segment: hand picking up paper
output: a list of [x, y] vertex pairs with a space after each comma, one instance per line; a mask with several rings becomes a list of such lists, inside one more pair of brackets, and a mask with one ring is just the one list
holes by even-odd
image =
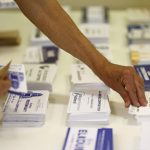
[[11, 84], [11, 82], [8, 78], [8, 70], [11, 63], [11, 60], [8, 64], [1, 69], [0, 70], [0, 96], [4, 95], [8, 90], [10, 88]]

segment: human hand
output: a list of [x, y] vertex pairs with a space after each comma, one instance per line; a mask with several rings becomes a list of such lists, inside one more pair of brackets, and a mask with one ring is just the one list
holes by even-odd
[[1, 69], [0, 70], [0, 96], [4, 95], [8, 90], [10, 88], [11, 84], [11, 82], [8, 78], [8, 70], [11, 62], [11, 60], [8, 64]]
[[147, 105], [147, 101], [144, 92], [144, 83], [142, 79], [140, 77], [136, 72], [133, 67], [127, 66], [122, 66], [110, 63], [109, 61], [104, 67], [104, 72], [102, 76], [102, 79], [105, 83], [107, 85], [114, 90], [120, 94], [123, 99], [125, 103], [125, 107], [129, 107], [130, 104], [138, 107], [141, 106], [145, 106]]
[[7, 79], [5, 80], [0, 80], [0, 96], [4, 95], [8, 90], [9, 89], [11, 85], [11, 81]]

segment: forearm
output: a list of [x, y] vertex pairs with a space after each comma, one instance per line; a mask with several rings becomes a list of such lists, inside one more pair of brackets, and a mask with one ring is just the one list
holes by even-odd
[[23, 12], [45, 35], [61, 48], [75, 57], [76, 57], [88, 65], [98, 76], [100, 78], [109, 86], [116, 91], [121, 95], [125, 102], [125, 106], [127, 107], [131, 104], [137, 106], [142, 105], [140, 106], [144, 106], [147, 104], [144, 93], [144, 88], [143, 83], [140, 78], [135, 72], [133, 68], [129, 67], [118, 66], [108, 62], [94, 47], [83, 35], [72, 21], [69, 16], [65, 13], [56, 0], [16, 0], [16, 1]]
[[[96, 73], [98, 68], [104, 68], [104, 64], [108, 62], [107, 61], [95, 48], [88, 40], [79, 30], [70, 18], [61, 7], [56, 0], [16, 0], [19, 6], [22, 11], [37, 27], [55, 43], [61, 48], [75, 57], [79, 59], [85, 63]], [[99, 74], [99, 77], [102, 78], [101, 76], [103, 75]], [[97, 60], [98, 62], [98, 67], [97, 64]]]

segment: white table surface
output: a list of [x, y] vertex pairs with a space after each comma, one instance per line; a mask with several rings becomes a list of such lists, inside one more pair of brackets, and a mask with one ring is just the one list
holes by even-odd
[[[61, 150], [64, 141], [67, 128], [66, 123], [66, 119], [67, 115], [66, 113], [69, 95], [70, 86], [69, 79], [70, 70], [70, 66], [73, 61], [73, 57], [63, 51], [61, 52], [58, 64], [59, 68], [56, 77], [53, 88], [54, 89], [50, 96], [49, 100], [49, 104], [46, 122], [44, 126], [36, 128], [4, 128], [0, 125], [0, 150]], [[113, 128], [114, 146], [114, 150], [138, 150], [138, 146], [140, 135], [140, 126], [136, 125], [133, 121], [132, 117], [128, 115], [127, 110], [124, 108], [123, 101], [119, 95], [112, 90], [109, 96], [112, 113], [110, 117], [110, 124], [104, 127], [109, 127]], [[9, 47], [0, 47], [0, 63], [6, 64], [10, 59], [14, 63], [21, 63], [26, 48], [30, 39], [30, 34], [32, 30], [33, 26], [19, 11], [0, 11], [0, 30], [9, 29], [18, 29], [22, 36], [22, 42], [20, 46], [11, 48]], [[111, 27], [110, 34], [111, 48], [113, 55], [113, 62], [123, 65], [130, 65], [129, 51], [126, 45], [125, 35], [126, 31], [125, 25], [126, 25], [125, 11], [110, 11], [110, 21]], [[79, 11], [75, 11], [71, 14], [76, 23], [80, 20], [81, 15]]]

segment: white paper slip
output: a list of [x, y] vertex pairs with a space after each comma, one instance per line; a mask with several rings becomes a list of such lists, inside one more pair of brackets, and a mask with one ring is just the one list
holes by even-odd
[[71, 76], [72, 88], [76, 90], [87, 89], [85, 90], [91, 89], [89, 90], [93, 89], [97, 89], [101, 88], [106, 89], [108, 90], [109, 88], [105, 85], [103, 81], [98, 78], [87, 65], [83, 64], [74, 64], [73, 66], [72, 64], [71, 72]]
[[26, 52], [24, 58], [24, 63], [56, 63], [57, 59], [58, 61], [58, 56], [59, 48], [55, 46], [52, 46], [46, 45], [44, 46], [31, 46], [26, 49]]
[[109, 42], [109, 24], [99, 24], [101, 25], [97, 24], [92, 24], [84, 23], [79, 26], [79, 27], [82, 33], [95, 45], [95, 44], [106, 43], [108, 44]]
[[0, 0], [0, 9], [14, 9], [18, 8], [18, 7], [15, 1], [13, 0]]
[[[8, 73], [8, 77], [11, 81], [11, 85], [12, 84], [9, 90], [11, 91], [20, 92], [27, 92], [27, 85], [25, 72], [25, 68], [23, 64], [12, 64], [14, 65], [10, 65], [8, 72], [10, 73]], [[1, 68], [2, 66], [2, 65], [0, 66]]]
[[70, 113], [86, 113], [86, 112], [90, 113], [105, 112], [109, 112], [110, 114], [110, 110], [108, 100], [107, 93], [100, 91], [91, 91], [85, 92], [77, 91], [73, 91], [75, 92], [71, 92], [70, 95], [69, 103], [67, 112]]
[[98, 24], [107, 22], [107, 12], [105, 7], [101, 6], [89, 6], [85, 8], [85, 11], [84, 18], [87, 23], [89, 23], [96, 24], [94, 23]]
[[148, 52], [150, 49], [150, 44], [146, 44], [142, 43], [144, 44], [133, 44], [129, 45], [129, 49], [132, 51], [144, 52]]
[[5, 115], [5, 116], [10, 115], [26, 115], [33, 114], [31, 115], [38, 114], [44, 114], [47, 108], [49, 92], [47, 91], [42, 91], [38, 90], [36, 91], [30, 91], [27, 93], [17, 93], [13, 92], [9, 93], [5, 104], [4, 107], [3, 111]]
[[150, 19], [150, 13], [149, 9], [143, 8], [144, 9], [136, 8], [128, 8], [127, 11], [127, 21], [130, 23], [137, 23], [150, 22], [149, 17]]
[[67, 119], [67, 123], [69, 126], [80, 125], [93, 125], [108, 124], [109, 122], [110, 108], [108, 100], [107, 91], [74, 91], [70, 93], [70, 97], [67, 111], [68, 115]]
[[150, 115], [150, 92], [146, 91], [145, 94], [146, 98], [148, 102], [147, 106], [136, 107], [131, 105], [130, 106], [128, 112], [130, 114], [142, 116], [145, 116]]
[[27, 93], [17, 93], [13, 92], [9, 93], [7, 99], [3, 108], [3, 114], [2, 125], [5, 127], [35, 127], [42, 126], [45, 122], [47, 109], [48, 105], [48, 101], [49, 93], [48, 91], [43, 91], [40, 90], [36, 91], [30, 91]]
[[57, 65], [55, 64], [27, 64], [25, 65], [26, 71], [27, 82], [28, 90], [45, 90], [52, 91], [53, 83], [55, 77], [57, 72]]
[[15, 127], [13, 128], [20, 127], [18, 128], [23, 127], [40, 127], [44, 125], [44, 122], [42, 121], [39, 122], [39, 121], [34, 122], [36, 121], [32, 122], [33, 121], [24, 121], [20, 122], [22, 121], [18, 121], [14, 122], [16, 121], [13, 121], [9, 122], [11, 121], [7, 122], [6, 121], [2, 123], [3, 127], [10, 127], [8, 128], [12, 127], [10, 128]]
[[64, 143], [62, 150], [113, 150], [113, 136], [112, 129], [110, 128], [99, 128], [101, 129], [93, 128], [68, 128], [68, 129]]

